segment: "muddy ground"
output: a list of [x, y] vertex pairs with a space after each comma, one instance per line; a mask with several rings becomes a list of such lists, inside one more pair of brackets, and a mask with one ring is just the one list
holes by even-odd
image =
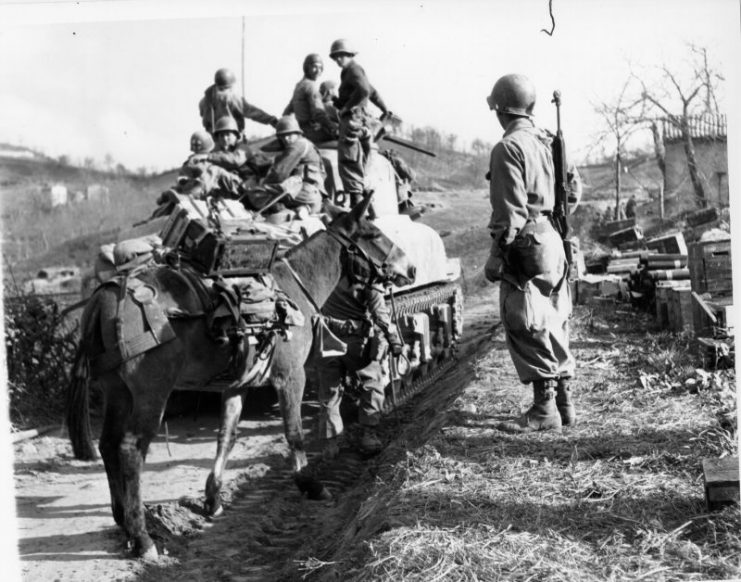
[[[205, 403], [195, 419], [192, 414], [169, 419], [150, 449], [143, 478], [144, 499], [149, 509], [149, 524], [162, 555], [158, 567], [148, 567], [127, 557], [124, 538], [113, 522], [109, 508], [109, 495], [102, 461], [90, 463], [74, 460], [66, 437], [55, 433], [15, 445], [19, 547], [23, 580], [97, 581], [142, 580], [162, 582], [172, 580], [284, 580], [292, 549], [331, 526], [325, 515], [356, 487], [371, 479], [383, 456], [371, 460], [359, 457], [347, 442], [339, 461], [323, 466], [312, 449], [310, 456], [337, 499], [326, 503], [307, 501], [293, 485], [286, 465], [287, 453], [280, 418], [269, 394], [261, 394], [251, 412], [245, 412], [240, 423], [240, 437], [232, 453], [225, 480], [226, 515], [209, 522], [199, 512], [204, 482], [213, 460], [218, 419], [214, 403]], [[430, 387], [426, 397], [419, 395], [383, 421], [383, 437], [388, 446], [405, 446], [400, 433], [428, 434], [434, 424], [428, 411], [443, 411], [465, 386], [470, 370], [465, 364], [486, 343], [487, 331], [493, 325], [490, 297], [476, 297], [467, 306], [467, 333], [458, 365], [444, 372]], [[305, 425], [309, 439], [315, 408], [310, 400], [304, 407]], [[297, 581], [310, 565], [297, 563], [293, 569]], [[421, 408], [428, 412], [418, 417]]]
[[[212, 395], [204, 396], [197, 410], [190, 406], [182, 416], [174, 408], [150, 449], [143, 477], [144, 498], [149, 510], [148, 523], [162, 556], [156, 568], [128, 558], [124, 539], [111, 517], [107, 482], [101, 460], [91, 463], [74, 460], [64, 429], [14, 444], [18, 542], [23, 581], [112, 581], [125, 580], [269, 580], [303, 575], [312, 565], [290, 563], [291, 549], [329, 525], [323, 522], [328, 507], [302, 498], [292, 483], [286, 462], [288, 451], [272, 393], [255, 394], [240, 421], [240, 437], [232, 453], [225, 477], [226, 515], [212, 522], [200, 514], [203, 486], [213, 460], [218, 419], [218, 406]], [[400, 427], [418, 434], [426, 433], [430, 425], [429, 415], [415, 416], [415, 410], [424, 403], [426, 410], [444, 410], [447, 401], [465, 387], [465, 363], [480, 347], [494, 321], [493, 297], [487, 293], [467, 297], [465, 342], [460, 352], [459, 365], [438, 372], [424, 399], [418, 396], [384, 420], [383, 433], [388, 446], [399, 446]], [[485, 208], [488, 202], [482, 193], [427, 194], [417, 201], [428, 209], [424, 220], [442, 232], [447, 244], [454, 247], [470, 235], [470, 212]], [[320, 464], [314, 451], [309, 451], [318, 470], [338, 498], [329, 505], [335, 505], [357, 485], [373, 478], [374, 467], [384, 458], [363, 459], [352, 450], [352, 426], [340, 459], [329, 465]], [[310, 440], [316, 406], [308, 399], [304, 408], [304, 425]], [[464, 262], [467, 269], [475, 267], [468, 256]]]

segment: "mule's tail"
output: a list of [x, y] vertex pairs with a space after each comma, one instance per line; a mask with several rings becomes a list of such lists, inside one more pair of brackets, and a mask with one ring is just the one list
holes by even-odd
[[97, 458], [97, 453], [94, 447], [93, 443], [89, 412], [89, 396], [90, 370], [88, 357], [81, 342], [76, 355], [72, 371], [70, 384], [68, 388], [67, 403], [67, 422], [70, 440], [75, 458], [82, 460], [93, 460]]

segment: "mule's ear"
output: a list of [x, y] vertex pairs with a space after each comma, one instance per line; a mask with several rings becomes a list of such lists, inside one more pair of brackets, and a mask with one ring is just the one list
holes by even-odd
[[362, 201], [352, 208], [351, 213], [353, 217], [356, 221], [365, 215], [371, 203], [374, 192], [373, 190], [364, 190], [363, 197]]

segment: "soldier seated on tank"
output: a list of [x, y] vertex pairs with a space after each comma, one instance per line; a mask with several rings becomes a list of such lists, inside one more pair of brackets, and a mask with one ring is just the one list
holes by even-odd
[[201, 116], [204, 129], [215, 136], [217, 122], [224, 117], [232, 117], [236, 122], [240, 135], [245, 127], [245, 119], [249, 119], [259, 123], [275, 127], [278, 118], [251, 104], [242, 96], [235, 91], [236, 79], [234, 72], [226, 68], [219, 68], [214, 75], [214, 83], [205, 90], [203, 98], [199, 101], [199, 112]]
[[234, 198], [239, 198], [242, 193], [242, 179], [238, 172], [248, 161], [247, 152], [243, 149], [238, 147], [241, 137], [236, 121], [230, 117], [223, 117], [215, 122], [214, 131], [216, 145], [215, 149], [209, 153], [195, 154], [190, 157], [188, 162], [194, 173], [200, 172], [197, 186], [185, 193], [201, 198], [217, 193], [223, 196]]
[[324, 108], [328, 116], [334, 123], [339, 124], [339, 113], [337, 108], [335, 107], [334, 102], [338, 95], [337, 90], [337, 83], [331, 80], [327, 80], [320, 83], [319, 90]]
[[269, 213], [288, 208], [294, 210], [298, 214], [306, 213], [313, 214], [318, 213], [321, 209], [323, 198], [326, 194], [324, 183], [325, 174], [322, 159], [315, 145], [305, 138], [294, 116], [283, 116], [276, 125], [276, 135], [278, 139], [280, 150], [261, 185], [246, 192], [243, 201], [247, 208], [256, 211], [264, 209]]
[[322, 143], [336, 139], [339, 125], [339, 117], [331, 118], [324, 105], [317, 80], [324, 68], [320, 54], [309, 54], [305, 59], [303, 65], [304, 76], [296, 85], [290, 102], [283, 112], [283, 116], [293, 114], [296, 118], [298, 123], [306, 138], [315, 143]]

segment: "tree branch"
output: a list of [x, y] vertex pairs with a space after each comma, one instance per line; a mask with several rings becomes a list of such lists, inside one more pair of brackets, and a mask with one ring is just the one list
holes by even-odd
[[549, 0], [549, 12], [552, 23], [552, 27], [550, 31], [549, 31], [545, 29], [540, 30], [550, 36], [552, 36], [555, 29], [555, 20], [552, 9], [552, 0]]

